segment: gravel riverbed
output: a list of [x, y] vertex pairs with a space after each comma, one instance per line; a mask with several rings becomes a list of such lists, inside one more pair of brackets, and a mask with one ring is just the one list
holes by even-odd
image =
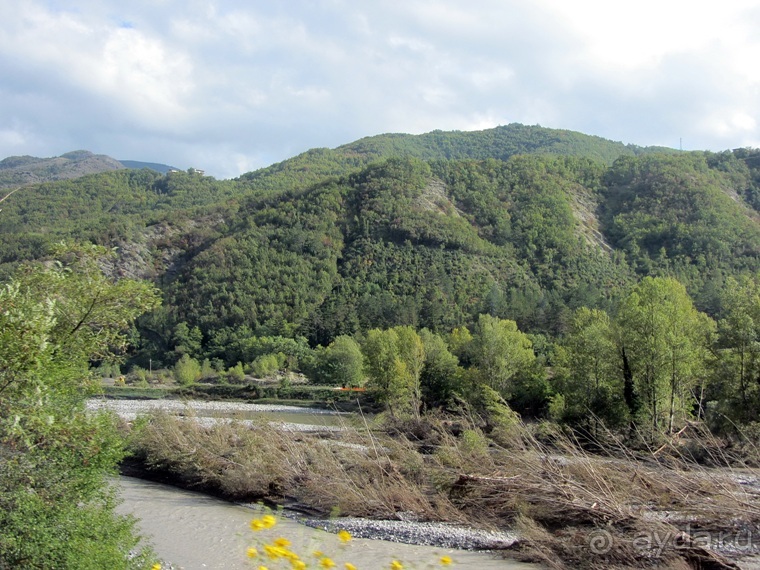
[[133, 419], [139, 414], [159, 409], [176, 412], [215, 413], [231, 413], [282, 412], [327, 415], [337, 415], [342, 413], [316, 408], [306, 408], [294, 406], [265, 404], [256, 404], [241, 402], [191, 400], [184, 401], [178, 400], [129, 400], [97, 399], [93, 398], [87, 401], [87, 409], [110, 409], [126, 419]]
[[[302, 415], [305, 419], [309, 416], [339, 416], [345, 413], [315, 408], [306, 408], [294, 406], [269, 404], [255, 404], [242, 402], [187, 400], [119, 400], [99, 398], [94, 398], [87, 401], [87, 408], [91, 410], [111, 410], [127, 421], [134, 421], [139, 415], [159, 410], [190, 418], [204, 425], [209, 426], [217, 423], [233, 421], [246, 424], [255, 424], [256, 420], [248, 419], [242, 416], [254, 414], [260, 415], [265, 420], [268, 413], [274, 414], [279, 413]], [[291, 431], [338, 431], [343, 428], [336, 426], [284, 421], [276, 419], [268, 423], [281, 429]]]
[[350, 532], [352, 536], [400, 543], [466, 550], [498, 550], [510, 547], [518, 540], [518, 534], [511, 532], [482, 530], [445, 523], [419, 522], [408, 520], [376, 520], [356, 518], [341, 518], [333, 520], [311, 519], [298, 519], [308, 526], [335, 533], [342, 529]]

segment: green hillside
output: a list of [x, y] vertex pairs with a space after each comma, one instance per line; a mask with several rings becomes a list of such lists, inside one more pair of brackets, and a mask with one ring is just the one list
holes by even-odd
[[6, 275], [20, 260], [42, 257], [50, 244], [63, 239], [87, 240], [119, 249], [120, 257], [111, 274], [152, 278], [165, 290], [165, 307], [143, 321], [143, 350], [160, 360], [175, 347], [177, 326], [200, 331], [198, 355], [217, 356], [234, 363], [246, 338], [265, 335], [304, 336], [313, 343], [328, 344], [335, 336], [402, 324], [443, 332], [474, 323], [481, 312], [515, 320], [524, 331], [553, 335], [565, 331], [572, 311], [581, 306], [608, 308], [638, 279], [647, 275], [673, 275], [683, 282], [700, 307], [718, 313], [717, 293], [726, 277], [760, 270], [760, 230], [757, 223], [758, 152], [748, 148], [719, 154], [633, 147], [578, 133], [514, 125], [484, 131], [373, 136], [335, 149], [316, 149], [228, 182], [181, 171], [164, 175], [147, 170], [122, 170], [23, 188], [4, 203], [0, 221], [0, 267]]
[[650, 153], [674, 153], [678, 151], [659, 147], [639, 147], [571, 131], [516, 124], [511, 124], [481, 131], [435, 131], [420, 135], [398, 134], [385, 134], [369, 137], [332, 149], [313, 149], [287, 160], [241, 176], [240, 180], [249, 183], [253, 192], [266, 192], [304, 188], [329, 176], [340, 176], [376, 161], [391, 157], [412, 157], [427, 160], [491, 159], [506, 160], [515, 154], [551, 154], [584, 157], [609, 165], [620, 156], [633, 156]]
[[659, 147], [639, 147], [567, 130], [552, 129], [513, 123], [508, 125], [481, 131], [455, 132], [435, 131], [421, 135], [389, 134], [364, 138], [336, 149], [345, 153], [353, 153], [377, 158], [387, 156], [411, 156], [427, 160], [444, 159], [452, 160], [463, 159], [486, 159], [491, 158], [505, 160], [516, 154], [553, 154], [584, 157], [609, 164], [621, 156], [631, 156], [653, 152], [677, 152], [673, 150]]
[[[510, 125], [484, 131], [373, 136], [335, 149], [316, 149], [233, 180], [216, 180], [192, 169], [176, 173], [122, 168], [17, 187], [0, 195], [0, 472], [0, 525], [11, 539], [0, 538], [0, 559], [15, 567], [34, 560], [82, 560], [79, 544], [98, 545], [95, 568], [133, 552], [138, 566], [152, 554], [135, 550], [130, 521], [113, 522], [113, 497], [102, 489], [103, 477], [126, 452], [110, 416], [89, 413], [83, 400], [98, 391], [113, 397], [233, 398], [290, 401], [361, 410], [370, 443], [388, 454], [349, 453], [357, 434], [335, 433], [346, 445], [322, 445], [323, 433], [308, 434], [223, 422], [209, 428], [160, 413], [135, 424], [128, 437], [131, 461], [247, 499], [310, 496], [320, 480], [303, 476], [302, 464], [320, 465], [328, 480], [342, 477], [353, 494], [345, 514], [368, 515], [357, 489], [376, 502], [379, 479], [393, 492], [381, 500], [384, 517], [401, 511], [453, 513], [446, 520], [473, 520], [517, 529], [554, 558], [575, 568], [579, 539], [590, 545], [601, 528], [613, 531], [625, 547], [645, 528], [670, 529], [684, 560], [710, 563], [706, 549], [688, 540], [695, 513], [715, 529], [756, 528], [760, 515], [733, 475], [722, 482], [704, 476], [727, 467], [757, 467], [760, 456], [760, 149], [741, 149], [716, 153], [635, 147], [567, 131]], [[55, 165], [28, 156], [0, 161], [1, 172], [55, 175]], [[654, 563], [649, 548], [626, 556], [640, 565]], [[59, 157], [65, 162], [90, 161], [94, 155], [82, 151]], [[334, 494], [313, 503], [340, 507]], [[606, 568], [616, 550], [593, 559]], [[692, 508], [701, 495], [704, 517]]]

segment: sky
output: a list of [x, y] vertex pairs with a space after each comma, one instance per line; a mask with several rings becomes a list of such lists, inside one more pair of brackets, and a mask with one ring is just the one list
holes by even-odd
[[50, 157], [81, 148], [116, 158], [169, 164], [179, 168], [197, 167], [218, 178], [229, 178], [284, 160], [311, 148], [340, 146], [366, 136], [392, 132], [417, 134], [437, 130], [480, 130], [513, 123], [574, 130], [626, 143], [715, 151], [760, 144], [760, 0], [725, 0], [719, 3], [688, 0], [467, 0], [60, 0], [0, 0], [0, 158], [18, 155]]

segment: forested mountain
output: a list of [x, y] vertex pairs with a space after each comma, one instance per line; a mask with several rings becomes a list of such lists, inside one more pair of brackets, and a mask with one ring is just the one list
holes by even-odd
[[642, 276], [673, 276], [684, 283], [700, 309], [720, 313], [719, 293], [726, 278], [760, 270], [760, 228], [755, 208], [760, 207], [760, 151], [750, 149], [713, 153], [636, 147], [568, 131], [511, 125], [474, 133], [436, 131], [425, 135], [383, 135], [364, 139], [335, 149], [317, 149], [233, 180], [219, 181], [190, 172], [159, 173], [149, 170], [120, 170], [23, 188], [4, 202], [0, 220], [0, 268], [5, 275], [21, 260], [42, 257], [50, 243], [70, 238], [119, 248], [119, 261], [109, 269], [111, 274], [152, 278], [164, 290], [164, 306], [141, 321], [142, 351], [158, 361], [176, 357], [175, 347], [193, 330], [192, 351], [197, 356], [219, 357], [230, 363], [244, 359], [246, 339], [263, 336], [303, 337], [324, 346], [337, 336], [398, 325], [411, 325], [441, 332], [474, 323], [482, 312], [516, 321], [523, 331], [552, 335], [566, 331], [572, 311], [582, 306], [609, 309]]
[[451, 132], [437, 131], [420, 135], [398, 134], [386, 134], [365, 138], [334, 149], [314, 149], [280, 163], [243, 175], [241, 179], [253, 182], [256, 189], [267, 190], [302, 187], [315, 182], [326, 176], [344, 175], [348, 170], [359, 168], [375, 161], [391, 157], [412, 157], [427, 160], [495, 159], [504, 160], [516, 154], [550, 154], [586, 157], [610, 166], [619, 156], [633, 156], [652, 153], [676, 153], [673, 149], [628, 145], [577, 132], [514, 124], [486, 130], [470, 132]]

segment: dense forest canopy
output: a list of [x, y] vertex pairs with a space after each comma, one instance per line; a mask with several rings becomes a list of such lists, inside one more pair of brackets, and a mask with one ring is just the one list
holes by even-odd
[[549, 357], [551, 343], [578, 328], [577, 311], [583, 307], [614, 315], [639, 281], [646, 277], [671, 277], [684, 286], [696, 308], [719, 320], [726, 318], [726, 283], [752, 278], [760, 268], [760, 151], [745, 148], [719, 153], [636, 147], [568, 131], [512, 125], [478, 132], [435, 132], [422, 135], [380, 135], [333, 149], [317, 149], [236, 179], [219, 181], [193, 171], [162, 174], [149, 170], [120, 170], [24, 187], [5, 200], [0, 218], [0, 274], [7, 275], [22, 261], [44, 257], [51, 244], [65, 239], [114, 247], [119, 257], [104, 268], [113, 277], [151, 278], [163, 291], [164, 305], [139, 321], [133, 362], [172, 365], [181, 355], [222, 360], [227, 366], [250, 359], [252, 338], [284, 338], [326, 347], [340, 336], [360, 338], [371, 330], [407, 326], [445, 335], [461, 326], [475, 330], [482, 314], [508, 321], [535, 339], [534, 352]]

